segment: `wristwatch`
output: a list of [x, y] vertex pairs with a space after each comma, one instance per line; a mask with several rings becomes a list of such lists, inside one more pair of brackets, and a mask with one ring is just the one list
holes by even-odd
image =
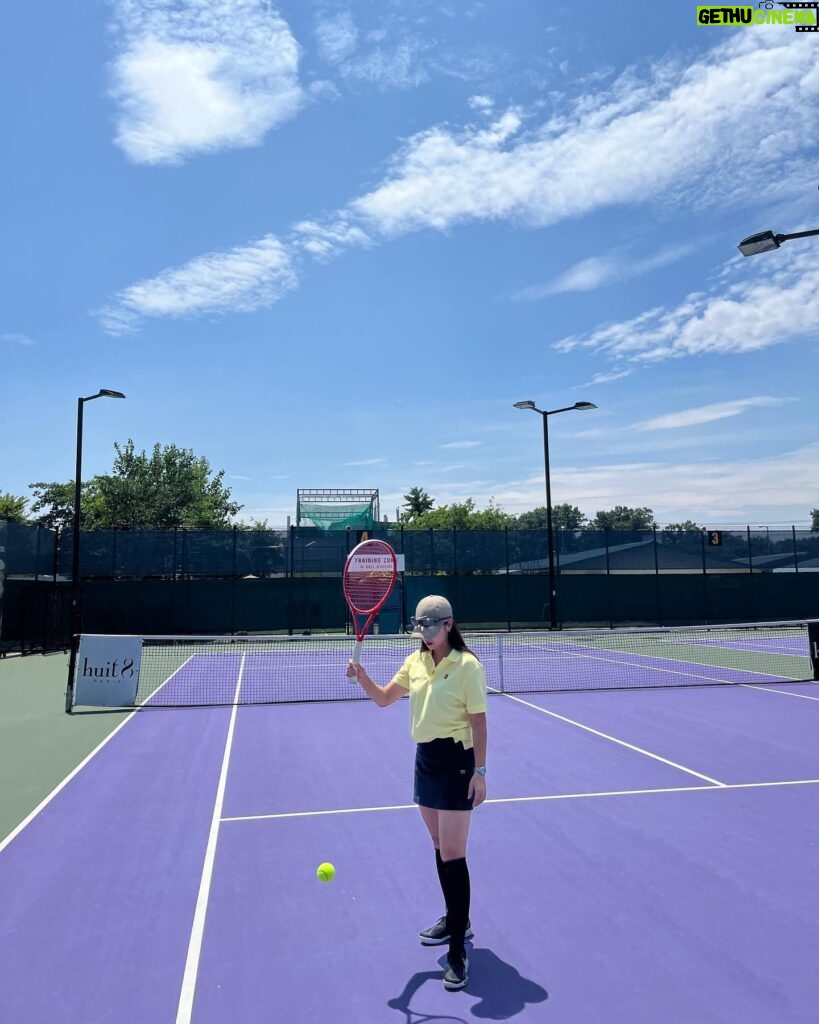
[[474, 767], [474, 773], [485, 777], [487, 770], [485, 766]]

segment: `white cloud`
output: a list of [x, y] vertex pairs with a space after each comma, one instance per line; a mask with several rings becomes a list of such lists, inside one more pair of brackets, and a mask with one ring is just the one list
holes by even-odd
[[791, 398], [779, 398], [768, 396], [757, 396], [751, 398], [715, 403], [699, 407], [667, 414], [633, 424], [628, 429], [639, 431], [647, 431], [677, 429], [704, 424], [739, 415], [751, 408], [769, 407], [778, 406], [796, 400]]
[[369, 458], [371, 459], [366, 459], [348, 462], [342, 465], [353, 467], [354, 466], [363, 466], [380, 465], [385, 464], [387, 460], [384, 458]]
[[487, 114], [491, 113], [494, 107], [494, 101], [491, 97], [483, 95], [476, 95], [469, 98], [468, 103], [471, 109]]
[[387, 45], [377, 44], [369, 51], [344, 62], [339, 69], [342, 75], [347, 78], [365, 81], [382, 89], [393, 88], [414, 88], [429, 80], [429, 73], [423, 61], [423, 55], [428, 45], [418, 38], [407, 37], [395, 44]]
[[[367, 244], [418, 228], [447, 229], [458, 223], [478, 219], [519, 220], [530, 226], [545, 226], [613, 204], [661, 202], [664, 198], [696, 205], [721, 203], [783, 180], [779, 172], [819, 135], [819, 70], [815, 50], [793, 31], [739, 32], [688, 69], [659, 64], [645, 82], [627, 72], [610, 89], [584, 95], [566, 114], [533, 128], [522, 111], [509, 109], [481, 130], [471, 127], [460, 132], [438, 126], [413, 137], [396, 157], [383, 183], [320, 222], [305, 220], [292, 229], [291, 246], [320, 260], [334, 257], [351, 245]], [[651, 309], [633, 320], [559, 342], [561, 351], [581, 346], [603, 349], [619, 360], [656, 359], [702, 351], [750, 351], [819, 326], [819, 270], [800, 266], [797, 280], [772, 279], [738, 285], [724, 298], [691, 295], [674, 310]], [[231, 253], [211, 256], [123, 291], [104, 321], [109, 329], [123, 330], [130, 321], [132, 303], [151, 315], [166, 315], [162, 304], [142, 297], [146, 284], [161, 283], [204, 261], [230, 261]], [[274, 288], [260, 287], [254, 274], [220, 291], [219, 309], [249, 310], [274, 302], [296, 281], [292, 272]], [[596, 286], [617, 274], [610, 257], [593, 265], [577, 265], [558, 285], [563, 289]], [[206, 290], [185, 289], [185, 313], [207, 312], [215, 308]], [[410, 74], [400, 60], [384, 73]], [[677, 258], [678, 250], [669, 249], [649, 260]], [[647, 261], [634, 261], [632, 271], [641, 273]], [[171, 301], [169, 315], [177, 315], [178, 302]], [[168, 0], [156, 0], [163, 11]], [[773, 134], [778, 146], [767, 146]]]
[[574, 390], [580, 388], [612, 382], [629, 376], [634, 372], [630, 369], [618, 369], [608, 373], [596, 373], [592, 379], [584, 384], [575, 386]]
[[153, 316], [182, 317], [206, 312], [219, 313], [229, 310], [246, 312], [271, 305], [298, 284], [298, 277], [289, 250], [271, 234], [248, 245], [198, 258], [129, 287], [116, 296], [113, 304], [101, 312], [103, 323], [111, 333], [125, 333], [134, 328], [142, 317]]
[[659, 64], [646, 82], [627, 72], [607, 91], [583, 96], [569, 113], [523, 132], [523, 119], [512, 112], [497, 119], [493, 130], [432, 128], [413, 137], [396, 158], [384, 183], [352, 203], [350, 208], [387, 236], [425, 227], [443, 229], [475, 219], [519, 219], [533, 226], [544, 226], [612, 204], [644, 203], [667, 197], [697, 205], [717, 204], [741, 182], [746, 196], [777, 176], [786, 160], [805, 148], [819, 131], [819, 84], [815, 50], [794, 32], [740, 32], [688, 69]]
[[304, 103], [304, 94], [298, 80], [299, 47], [286, 22], [262, 0], [118, 0], [114, 5], [120, 50], [113, 64], [113, 93], [120, 107], [115, 141], [133, 162], [150, 164], [177, 163], [192, 154], [259, 144], [270, 129], [293, 117]]
[[479, 446], [483, 442], [475, 441], [459, 441], [455, 442], [445, 443], [437, 446], [442, 449], [465, 449]]
[[33, 346], [35, 343], [29, 336], [21, 333], [11, 332], [6, 333], [0, 333], [0, 341], [27, 346]]
[[634, 278], [675, 262], [694, 251], [694, 245], [679, 245], [664, 248], [656, 254], [640, 259], [632, 259], [624, 252], [615, 252], [602, 256], [590, 257], [579, 262], [567, 270], [552, 282], [527, 287], [512, 294], [512, 300], [533, 301], [564, 292], [587, 291]]
[[330, 16], [321, 16], [316, 19], [316, 36], [320, 55], [328, 63], [337, 64], [349, 57], [355, 49], [358, 37], [358, 32], [350, 12], [346, 11]]
[[815, 335], [819, 328], [819, 268], [808, 250], [784, 249], [774, 254], [752, 257], [755, 262], [741, 269], [750, 276], [711, 296], [694, 292], [673, 308], [654, 308], [628, 320], [602, 326], [585, 335], [567, 337], [553, 344], [555, 349], [564, 353], [582, 346], [620, 360], [658, 362], [671, 358], [709, 353], [740, 353], [760, 350], [790, 339]]
[[[812, 443], [802, 448], [760, 459], [713, 460], [687, 463], [644, 462], [552, 469], [553, 501], [575, 504], [588, 515], [619, 504], [652, 508], [658, 522], [663, 523], [691, 518], [703, 525], [728, 523], [761, 522], [760, 515], [800, 524], [809, 516], [810, 499], [805, 496], [819, 492], [819, 443]], [[494, 485], [471, 494], [479, 505], [493, 495], [505, 511], [520, 512], [544, 504], [542, 473], [534, 473], [529, 479]], [[459, 492], [451, 500], [458, 500], [471, 496], [469, 492]]]
[[[805, 496], [819, 493], [819, 441], [793, 450], [782, 451], [763, 458], [688, 461], [634, 461], [608, 462], [580, 467], [553, 465], [551, 475], [553, 502], [575, 504], [588, 516], [617, 505], [651, 508], [660, 525], [692, 519], [704, 526], [722, 526], [779, 522], [807, 529], [814, 499]], [[505, 476], [492, 479], [448, 479], [425, 486], [437, 506], [473, 498], [478, 508], [486, 508], [491, 498], [509, 513], [517, 514], [545, 504], [542, 466], [536, 462], [530, 475], [516, 480]], [[254, 514], [264, 512], [275, 523], [283, 523], [288, 515], [294, 516], [292, 495], [281, 494], [264, 502]], [[403, 504], [404, 489], [382, 487], [382, 509]], [[440, 472], [453, 473], [465, 468], [464, 464], [427, 469], [431, 476]]]
[[341, 216], [323, 223], [310, 220], [299, 222], [292, 229], [291, 238], [293, 243], [319, 261], [324, 262], [338, 255], [343, 251], [354, 246], [365, 246], [373, 243], [368, 235], [358, 226], [352, 224]]

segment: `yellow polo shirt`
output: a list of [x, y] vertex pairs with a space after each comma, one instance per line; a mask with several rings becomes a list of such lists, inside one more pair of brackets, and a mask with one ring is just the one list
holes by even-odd
[[392, 681], [410, 692], [411, 735], [416, 744], [440, 738], [451, 738], [462, 743], [467, 750], [473, 747], [473, 738], [468, 716], [486, 711], [486, 682], [485, 671], [479, 660], [469, 652], [453, 650], [436, 666], [430, 653], [418, 650], [408, 656]]

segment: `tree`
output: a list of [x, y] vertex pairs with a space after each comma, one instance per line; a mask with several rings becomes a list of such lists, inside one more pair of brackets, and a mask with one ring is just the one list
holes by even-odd
[[434, 500], [430, 497], [426, 491], [418, 487], [412, 487], [404, 497], [406, 512], [402, 517], [402, 522], [411, 523], [419, 516], [423, 515], [433, 508]]
[[691, 520], [687, 520], [683, 522], [668, 524], [659, 535], [658, 539], [662, 544], [682, 550], [686, 550], [693, 553], [701, 550], [702, 542], [702, 536], [704, 528]]
[[[212, 475], [208, 459], [197, 456], [190, 450], [156, 444], [150, 457], [144, 452], [136, 454], [134, 442], [130, 439], [123, 448], [115, 443], [116, 456], [111, 474], [99, 475], [82, 484], [82, 527], [86, 530], [124, 528], [147, 528], [168, 529], [180, 527], [223, 529], [230, 526], [230, 517], [237, 514], [242, 506], [230, 500], [231, 491], [223, 485], [224, 470]], [[40, 483], [30, 484], [35, 496], [31, 513], [40, 513], [34, 521], [49, 527], [67, 529], [73, 526], [74, 483]]]
[[22, 496], [16, 496], [9, 493], [0, 493], [0, 520], [6, 520], [10, 522], [22, 524], [28, 523], [28, 519], [26, 513], [27, 498]]
[[819, 508], [815, 508], [811, 510], [812, 523], [811, 521], [811, 531], [819, 531]]
[[461, 530], [488, 529], [499, 530], [512, 523], [512, 517], [490, 499], [488, 506], [483, 510], [476, 510], [474, 499], [468, 498], [464, 502], [441, 506], [430, 510], [418, 516], [408, 525], [412, 528], [423, 529], [457, 529]]
[[653, 511], [647, 507], [633, 508], [622, 506], [617, 506], [613, 509], [608, 511], [598, 511], [588, 527], [593, 530], [630, 531], [650, 530], [655, 526]]
[[230, 500], [230, 489], [223, 485], [224, 469], [213, 475], [207, 458], [195, 456], [192, 450], [155, 444], [150, 457], [144, 452], [136, 453], [134, 442], [130, 439], [123, 448], [115, 443], [116, 456], [111, 474], [97, 477], [93, 480], [102, 503], [97, 528], [123, 527], [168, 529], [179, 527], [222, 529], [230, 526], [230, 517], [237, 514], [242, 506]]
[[275, 528], [268, 523], [267, 519], [261, 520], [253, 518], [249, 524], [237, 524], [238, 529], [243, 531], [260, 532], [274, 532]]
[[[31, 507], [33, 522], [51, 529], [69, 530], [73, 524], [74, 510], [74, 481], [68, 483], [46, 482], [29, 483], [29, 488], [33, 491], [34, 497]], [[85, 498], [88, 488], [87, 483], [83, 488], [83, 511], [87, 512]]]
[[[586, 524], [586, 518], [579, 508], [566, 503], [553, 506], [552, 511], [553, 528], [557, 530], [574, 532], [583, 529]], [[548, 525], [547, 509], [545, 505], [521, 514], [515, 518], [514, 523], [515, 528], [524, 529], [546, 529]]]

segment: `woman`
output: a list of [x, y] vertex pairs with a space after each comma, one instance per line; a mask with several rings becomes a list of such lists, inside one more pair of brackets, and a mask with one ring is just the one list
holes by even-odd
[[464, 942], [473, 935], [469, 921], [470, 879], [465, 857], [472, 808], [481, 804], [486, 796], [486, 681], [483, 666], [467, 647], [454, 620], [451, 605], [443, 596], [431, 595], [421, 600], [412, 619], [413, 635], [421, 637], [420, 649], [408, 656], [390, 683], [382, 687], [371, 680], [362, 666], [349, 662], [347, 676], [355, 677], [369, 697], [380, 707], [389, 706], [410, 692], [411, 733], [416, 745], [414, 799], [432, 839], [446, 913], [436, 924], [419, 934], [422, 945], [448, 945], [447, 967], [442, 980], [446, 989], [462, 989], [467, 983], [469, 966]]

